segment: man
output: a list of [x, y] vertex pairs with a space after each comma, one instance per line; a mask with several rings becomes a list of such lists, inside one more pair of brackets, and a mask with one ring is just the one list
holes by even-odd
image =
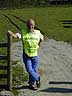
[[37, 52], [39, 47], [40, 42], [43, 40], [43, 36], [40, 32], [39, 30], [35, 30], [34, 27], [35, 27], [35, 23], [33, 19], [29, 19], [26, 24], [27, 26], [28, 27], [23, 29], [22, 28], [21, 33], [16, 33], [16, 34], [10, 31], [8, 31], [10, 35], [11, 35], [15, 38], [22, 38], [23, 44], [23, 60], [25, 64], [26, 69], [29, 75], [29, 81], [28, 82], [30, 90], [31, 89], [35, 89], [34, 83], [35, 85], [36, 83], [36, 87], [39, 88], [40, 86], [40, 78], [37, 73], [38, 60], [38, 56]]

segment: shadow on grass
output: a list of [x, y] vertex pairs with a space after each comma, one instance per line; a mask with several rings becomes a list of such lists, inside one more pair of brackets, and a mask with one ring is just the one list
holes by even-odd
[[58, 93], [72, 93], [72, 89], [66, 88], [59, 88], [55, 87], [57, 88], [52, 87], [51, 88], [43, 89], [45, 90], [40, 90], [41, 92], [45, 92]]
[[[72, 28], [72, 24], [71, 26], [72, 22], [72, 20], [64, 20], [62, 21], [58, 21], [63, 23], [61, 24], [64, 24], [64, 26], [62, 27], [67, 28]], [[68, 24], [70, 25], [65, 25], [67, 24]]]
[[[26, 23], [27, 22], [22, 19], [14, 15], [8, 14], [9, 15], [10, 15], [21, 21], [26, 24]], [[35, 25], [35, 29], [40, 30], [41, 33], [44, 34], [45, 34], [41, 29], [36, 26]], [[9, 18], [9, 17], [8, 16], [8, 18]], [[16, 25], [15, 24], [15, 26], [16, 26]], [[17, 27], [18, 27], [18, 26], [17, 25]]]
[[61, 24], [72, 24], [72, 22], [64, 22]]
[[61, 21], [60, 22], [68, 23], [72, 23], [72, 20], [63, 20]]
[[62, 26], [65, 28], [72, 28], [72, 26]]
[[[52, 87], [45, 89], [39, 91], [43, 92], [47, 92], [56, 93], [72, 93], [72, 88], [63, 88], [55, 87]], [[63, 81], [65, 82], [61, 81], [63, 82], [59, 81], [61, 82], [57, 81], [50, 81], [49, 84], [68, 84], [69, 85], [70, 84], [71, 86], [72, 82], [69, 82], [65, 81], [67, 82]]]
[[25, 89], [29, 89], [29, 86], [27, 85], [23, 86], [25, 85], [18, 87], [13, 87], [13, 89], [18, 89], [16, 90]]
[[49, 84], [72, 84], [72, 82], [65, 82], [61, 81], [63, 82], [55, 81], [50, 81]]

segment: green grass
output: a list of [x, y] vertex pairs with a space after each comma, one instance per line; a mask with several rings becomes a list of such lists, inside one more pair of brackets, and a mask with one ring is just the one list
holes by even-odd
[[[13, 76], [12, 80], [13, 82], [13, 86], [17, 87], [18, 86], [22, 84], [24, 84], [24, 82], [28, 80], [28, 74], [24, 71], [23, 67], [20, 66], [20, 65], [14, 64], [16, 65], [12, 67], [12, 76]], [[16, 62], [15, 61], [15, 63], [16, 63]]]
[[[72, 42], [72, 28], [66, 28], [62, 27], [65, 25], [61, 23], [63, 22], [59, 22], [65, 20], [72, 20], [72, 7], [47, 7], [45, 8], [27, 8], [21, 9], [5, 10], [0, 10], [0, 13], [2, 13], [3, 15], [3, 13], [7, 15], [8, 14], [12, 14], [17, 16], [26, 21], [27, 20], [30, 18], [33, 18], [36, 22], [36, 26], [42, 30], [48, 37], [48, 38], [52, 38], [56, 40], [60, 40], [65, 41]], [[8, 19], [4, 17], [0, 14], [0, 39], [1, 37], [0, 41], [4, 41], [6, 37], [6, 33], [8, 29], [12, 30], [13, 31], [17, 31], [17, 29], [7, 20]], [[14, 22], [16, 24], [21, 28], [23, 28], [25, 26], [24, 23], [23, 23], [11, 16], [9, 16]], [[68, 26], [72, 26], [72, 24], [67, 24]]]
[[[28, 74], [24, 71], [23, 66], [22, 68], [19, 64], [18, 66], [18, 61], [12, 61], [12, 79], [13, 83], [12, 81], [14, 87], [15, 86], [19, 86], [17, 85], [22, 84], [26, 81], [27, 81], [28, 77]], [[7, 79], [2, 79], [4, 78], [0, 79], [0, 84], [7, 84]], [[6, 61], [0, 61], [0, 65], [5, 66], [7, 65]], [[7, 74], [7, 70], [0, 70], [0, 74]]]
[[[10, 23], [8, 19], [3, 16], [2, 14], [5, 14], [9, 16], [13, 22], [19, 26], [21, 28], [25, 27], [25, 24], [13, 17], [8, 15], [8, 14], [16, 15], [17, 16], [26, 21], [30, 18], [33, 18], [35, 20], [36, 24], [36, 26], [42, 30], [47, 36], [48, 38], [52, 38], [56, 40], [65, 41], [72, 43], [72, 28], [68, 28], [62, 27], [65, 25], [61, 23], [64, 23], [60, 21], [68, 20], [72, 20], [72, 7], [47, 7], [45, 8], [27, 8], [21, 9], [5, 10], [0, 10], [0, 42], [7, 42], [7, 39], [6, 34], [8, 30], [11, 30], [16, 32], [17, 30], [18, 32], [18, 29]], [[17, 67], [13, 67], [13, 85], [15, 86], [22, 83], [25, 79], [26, 81], [28, 77], [27, 78], [27, 74], [24, 73], [22, 67], [20, 70], [20, 66], [15, 66]], [[0, 54], [6, 54], [6, 50], [0, 49]], [[6, 84], [6, 80], [2, 79], [3, 80], [1, 80], [3, 84], [5, 82]], [[1, 71], [0, 69], [0, 73], [6, 73], [5, 71]], [[2, 62], [2, 64], [6, 64], [5, 63], [3, 60], [1, 63], [0, 61], [0, 65]], [[72, 24], [67, 24], [67, 26], [72, 26]], [[18, 62], [12, 62], [15, 64]]]

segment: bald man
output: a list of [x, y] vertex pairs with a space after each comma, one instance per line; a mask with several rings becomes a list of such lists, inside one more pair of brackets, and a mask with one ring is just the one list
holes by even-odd
[[26, 24], [27, 26], [27, 28], [22, 29], [21, 32], [16, 33], [16, 34], [10, 31], [8, 31], [10, 35], [11, 35], [15, 38], [17, 38], [21, 39], [22, 37], [23, 47], [23, 61], [25, 65], [25, 67], [29, 75], [29, 79], [28, 83], [29, 85], [29, 89], [33, 89], [34, 90], [39, 88], [40, 86], [40, 75], [39, 77], [37, 73], [38, 61], [38, 51], [37, 53], [39, 46], [40, 42], [43, 40], [43, 36], [40, 32], [40, 30], [38, 30], [34, 29], [35, 25], [35, 21], [33, 19], [29, 19]]

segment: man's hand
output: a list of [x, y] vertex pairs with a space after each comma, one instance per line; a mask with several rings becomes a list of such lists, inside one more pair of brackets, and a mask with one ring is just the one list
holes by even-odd
[[12, 31], [10, 30], [8, 30], [8, 32], [11, 36], [12, 35]]
[[17, 38], [17, 35], [12, 32], [13, 31], [8, 30], [8, 32], [13, 38]]

